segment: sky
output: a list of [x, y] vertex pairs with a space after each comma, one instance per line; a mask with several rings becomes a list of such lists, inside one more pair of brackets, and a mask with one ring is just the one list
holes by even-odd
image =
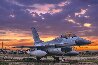
[[74, 33], [78, 36], [85, 38], [89, 40], [91, 40], [94, 42], [90, 45], [94, 45], [94, 46], [98, 45], [98, 13], [97, 15], [98, 7], [98, 0], [0, 0], [0, 43], [4, 42], [5, 47], [10, 48], [11, 46], [26, 45], [33, 45], [32, 33], [31, 32], [31, 27], [35, 27], [38, 31], [39, 35], [40, 35], [42, 40], [47, 41], [52, 39], [65, 33], [66, 32], [70, 32]]

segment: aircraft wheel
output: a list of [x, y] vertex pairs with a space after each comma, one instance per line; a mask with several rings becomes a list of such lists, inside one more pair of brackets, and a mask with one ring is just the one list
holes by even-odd
[[37, 61], [41, 61], [41, 58], [40, 57], [36, 57]]
[[54, 59], [54, 61], [60, 61], [59, 58], [60, 57], [53, 57]]

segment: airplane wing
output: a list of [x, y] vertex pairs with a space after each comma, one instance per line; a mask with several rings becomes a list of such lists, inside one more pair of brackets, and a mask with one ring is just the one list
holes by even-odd
[[[12, 47], [15, 48], [46, 48], [48, 46], [15, 46], [17, 47]], [[49, 45], [48, 47], [50, 47]]]
[[64, 44], [56, 44], [54, 45], [50, 45], [38, 46], [17, 46], [12, 48], [46, 48], [51, 47], [60, 48], [65, 47], [70, 45]]

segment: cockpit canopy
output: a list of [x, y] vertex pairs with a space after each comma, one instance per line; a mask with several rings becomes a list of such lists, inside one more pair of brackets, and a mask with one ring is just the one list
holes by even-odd
[[74, 34], [72, 33], [64, 33], [66, 34], [62, 34], [61, 37], [62, 38], [74, 37], [78, 37]]

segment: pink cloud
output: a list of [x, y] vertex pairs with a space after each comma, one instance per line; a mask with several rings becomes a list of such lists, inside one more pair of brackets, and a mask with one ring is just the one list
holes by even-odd
[[52, 4], [48, 4], [42, 5], [38, 4], [34, 4], [32, 7], [36, 8], [34, 9], [29, 9], [29, 8], [25, 10], [28, 11], [33, 17], [33, 14], [31, 13], [35, 12], [40, 15], [41, 14], [49, 13], [52, 14], [58, 13], [62, 11], [62, 9], [56, 9], [55, 6], [57, 5]]

